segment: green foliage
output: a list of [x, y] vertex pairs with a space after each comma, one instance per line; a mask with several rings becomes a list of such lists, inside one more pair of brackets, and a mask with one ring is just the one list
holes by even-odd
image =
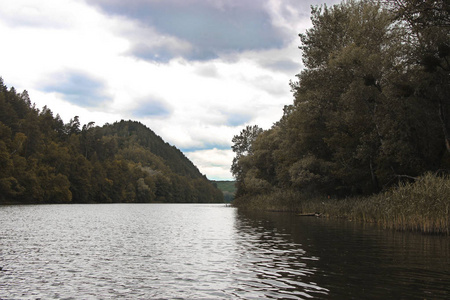
[[215, 184], [219, 190], [223, 191], [224, 192], [228, 192], [232, 194], [234, 194], [236, 190], [235, 183], [235, 181], [232, 181], [225, 180], [221, 181], [213, 181], [213, 184]]
[[236, 190], [236, 186], [235, 181], [213, 181], [213, 184], [216, 185], [219, 190], [221, 190], [224, 196], [224, 198], [225, 202], [229, 202], [233, 201], [235, 196]]
[[141, 203], [160, 202], [223, 202], [223, 194], [176, 148], [166, 143], [152, 131], [139, 122], [122, 121], [97, 127], [91, 122], [82, 126], [77, 115], [68, 124], [64, 124], [58, 115], [54, 117], [52, 112], [47, 106], [40, 111], [32, 105], [27, 92], [19, 94], [12, 87], [9, 91], [0, 79], [0, 203], [86, 203], [137, 202]]
[[[293, 103], [285, 107], [283, 117], [269, 129], [250, 136], [249, 126], [233, 139], [235, 155], [231, 169], [237, 181], [236, 205], [246, 206], [246, 202], [258, 203], [257, 198], [261, 201], [260, 207], [293, 207], [306, 196], [326, 198], [339, 198], [380, 193], [401, 182], [404, 178], [420, 176], [429, 171], [448, 170], [450, 166], [450, 37], [448, 29], [448, 6], [445, 1], [396, 0], [384, 2], [350, 0], [331, 7], [324, 6], [313, 8], [311, 18], [313, 26], [300, 36], [301, 46], [305, 68], [297, 75], [298, 81], [291, 83], [294, 99]], [[287, 197], [288, 205], [282, 200], [275, 200], [276, 196]]]
[[231, 168], [231, 173], [235, 176], [238, 186], [238, 192], [236, 196], [238, 196], [244, 192], [241, 191], [245, 190], [245, 183], [244, 181], [245, 175], [248, 171], [251, 164], [246, 158], [250, 157], [254, 154], [253, 149], [253, 143], [259, 135], [263, 130], [256, 125], [252, 126], [248, 126], [240, 132], [240, 134], [233, 137], [232, 142], [234, 143], [232, 147], [233, 152], [235, 152], [236, 156], [233, 160]]

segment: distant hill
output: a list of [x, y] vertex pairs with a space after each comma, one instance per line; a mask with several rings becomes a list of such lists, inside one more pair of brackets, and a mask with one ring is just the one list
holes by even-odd
[[138, 202], [142, 203], [157, 202], [223, 202], [224, 198], [220, 190], [216, 188], [180, 150], [166, 142], [143, 124], [135, 121], [121, 121], [99, 127], [92, 123], [81, 126], [77, 115], [66, 124], [46, 106], [41, 111], [32, 104], [27, 92], [17, 93], [14, 88], [7, 89], [0, 77], [0, 203], [85, 203]]
[[167, 166], [174, 172], [180, 175], [187, 176], [191, 178], [200, 178], [204, 177], [197, 168], [180, 150], [166, 142], [149, 128], [137, 121], [126, 121], [122, 120], [111, 125], [107, 124], [100, 131], [101, 135], [108, 136], [116, 136], [121, 137], [138, 145], [151, 152], [162, 159]]
[[235, 194], [236, 190], [235, 181], [213, 181], [213, 182], [217, 187], [217, 188], [223, 192], [225, 201], [228, 202], [233, 201], [234, 199]]

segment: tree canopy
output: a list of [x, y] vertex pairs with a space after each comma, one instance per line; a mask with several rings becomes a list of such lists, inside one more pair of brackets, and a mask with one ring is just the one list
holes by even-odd
[[[297, 76], [297, 82], [290, 82], [294, 98], [293, 104], [285, 106], [283, 117], [269, 129], [261, 132], [245, 148], [253, 150], [243, 153], [238, 151], [231, 167], [237, 181], [237, 196], [253, 195], [279, 189], [291, 189], [312, 194], [318, 193], [340, 197], [352, 195], [375, 193], [387, 188], [403, 179], [416, 177], [428, 171], [448, 170], [450, 166], [450, 64], [450, 35], [448, 19], [449, 6], [446, 1], [430, 1], [398, 0], [379, 2], [366, 0], [358, 1], [349, 0], [331, 7], [325, 6], [313, 7], [311, 13], [312, 27], [300, 36], [304, 68]], [[232, 140], [238, 150], [246, 136], [246, 130]]]
[[66, 124], [46, 106], [41, 111], [32, 104], [27, 92], [17, 93], [14, 88], [7, 89], [0, 77], [0, 203], [82, 203], [97, 202], [101, 203], [120, 202], [223, 202], [223, 194], [175, 147], [170, 145], [143, 124], [135, 121], [122, 121], [100, 127], [91, 122], [82, 126], [77, 115]]

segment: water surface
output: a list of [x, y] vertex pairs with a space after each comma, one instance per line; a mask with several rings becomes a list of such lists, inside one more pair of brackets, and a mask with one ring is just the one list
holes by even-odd
[[0, 299], [174, 299], [280, 299], [448, 299], [450, 294], [450, 243], [447, 237], [395, 232], [357, 223], [296, 216], [276, 213], [248, 214], [223, 205], [211, 204], [112, 204], [108, 205], [68, 205], [6, 206], [0, 207], [0, 279]]

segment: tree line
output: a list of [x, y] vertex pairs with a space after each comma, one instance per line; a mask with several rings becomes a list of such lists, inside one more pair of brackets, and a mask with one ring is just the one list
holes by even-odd
[[223, 202], [223, 194], [175, 147], [170, 145], [143, 124], [135, 121], [122, 121], [100, 127], [91, 122], [82, 126], [77, 115], [65, 125], [59, 115], [54, 116], [52, 111], [46, 106], [38, 110], [30, 100], [27, 90], [19, 94], [12, 86], [9, 90], [0, 77], [0, 203], [98, 203], [137, 202], [141, 203], [158, 202]]
[[309, 195], [323, 195], [337, 198], [358, 195], [368, 195], [385, 190], [400, 181], [411, 180], [427, 172], [448, 172], [450, 165], [450, 8], [448, 1], [397, 0], [381, 1], [355, 1], [349, 0], [331, 7], [325, 6], [313, 7], [311, 13], [312, 27], [300, 35], [303, 69], [297, 76], [297, 80], [290, 83], [294, 98], [293, 103], [284, 107], [283, 117], [269, 129], [263, 130], [256, 125], [247, 127], [234, 137], [232, 149], [235, 153], [231, 170], [237, 182], [237, 199], [283, 190], [300, 191]]

